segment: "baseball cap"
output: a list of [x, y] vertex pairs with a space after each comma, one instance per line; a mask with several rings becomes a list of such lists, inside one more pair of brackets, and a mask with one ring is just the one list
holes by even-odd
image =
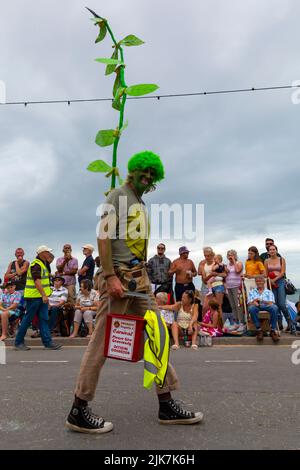
[[45, 245], [43, 245], [39, 246], [36, 250], [36, 253], [39, 254], [43, 252], [47, 252], [52, 253], [53, 249], [52, 249]]
[[183, 246], [179, 248], [179, 255], [183, 254], [184, 253], [189, 253], [189, 251], [187, 247], [185, 246]]
[[82, 248], [85, 248], [90, 250], [93, 251], [95, 250], [94, 246], [90, 244], [84, 244], [86, 245], [82, 246]]

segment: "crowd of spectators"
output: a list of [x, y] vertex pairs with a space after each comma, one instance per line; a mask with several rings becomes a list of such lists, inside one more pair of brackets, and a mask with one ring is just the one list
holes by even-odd
[[[295, 333], [296, 322], [291, 317], [287, 306], [285, 289], [286, 261], [278, 252], [274, 240], [266, 238], [266, 251], [260, 255], [258, 249], [254, 246], [249, 247], [245, 268], [234, 249], [227, 250], [227, 262], [225, 263], [221, 254], [215, 254], [211, 247], [204, 247], [203, 252], [204, 257], [196, 268], [194, 262], [189, 258], [190, 252], [186, 246], [179, 247], [179, 257], [172, 261], [166, 256], [166, 245], [160, 242], [157, 247], [157, 254], [147, 261], [147, 270], [157, 302], [174, 342], [172, 349], [179, 349], [181, 337], [193, 350], [198, 348], [198, 336], [221, 336], [225, 334], [246, 334], [248, 314], [257, 330], [257, 338], [260, 342], [263, 338], [259, 316], [259, 311], [263, 310], [270, 313], [270, 334], [275, 343], [279, 339], [277, 329], [283, 330], [282, 314], [287, 322], [286, 332]], [[64, 335], [72, 337], [92, 335], [96, 312], [100, 301], [98, 290], [98, 276], [101, 269], [99, 256], [93, 258], [94, 246], [88, 243], [82, 247], [85, 258], [81, 268], [72, 253], [72, 245], [66, 244], [62, 248], [63, 256], [57, 258], [52, 277], [52, 292], [48, 302], [49, 328], [52, 335]], [[25, 254], [23, 248], [16, 248], [15, 259], [9, 263], [0, 292], [1, 341], [14, 336], [20, 318], [26, 314], [26, 301], [23, 296], [26, 282], [27, 271], [30, 263], [24, 258]], [[248, 297], [244, 300], [248, 303], [246, 311], [242, 295], [242, 284], [244, 279], [253, 279], [255, 284]], [[32, 322], [33, 338], [40, 335], [40, 324], [35, 318]], [[194, 279], [199, 275], [202, 282], [200, 291], [195, 288]]]

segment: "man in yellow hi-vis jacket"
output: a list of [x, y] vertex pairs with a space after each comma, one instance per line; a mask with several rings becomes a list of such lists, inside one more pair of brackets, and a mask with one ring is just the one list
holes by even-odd
[[51, 334], [48, 324], [49, 319], [48, 314], [48, 299], [52, 292], [50, 285], [50, 264], [53, 259], [52, 250], [45, 245], [42, 245], [36, 249], [37, 256], [28, 268], [25, 288], [24, 293], [24, 298], [26, 302], [26, 313], [19, 328], [15, 341], [15, 349], [24, 351], [31, 349], [24, 344], [24, 339], [28, 329], [35, 315], [38, 315], [41, 338], [45, 348], [55, 350], [60, 349], [61, 346], [52, 342]]
[[[100, 372], [105, 361], [104, 352], [106, 320], [108, 312], [120, 314], [131, 314], [143, 317], [148, 309], [160, 315], [153, 293], [145, 265], [147, 257], [148, 227], [148, 221], [144, 203], [140, 196], [156, 188], [154, 184], [164, 178], [164, 168], [159, 157], [151, 152], [145, 151], [135, 155], [128, 161], [128, 176], [125, 184], [109, 193], [102, 212], [98, 245], [101, 264], [101, 271], [99, 275], [99, 284], [100, 304], [96, 319], [96, 326], [82, 361], [75, 390], [75, 397], [73, 405], [67, 419], [66, 426], [73, 431], [88, 433], [104, 433], [113, 430], [113, 424], [92, 413], [87, 403], [94, 398]], [[194, 413], [185, 410], [171, 398], [171, 391], [178, 389], [178, 380], [175, 370], [169, 362], [163, 383], [157, 383], [156, 387], [159, 403], [159, 422], [163, 424], [191, 424], [201, 421], [203, 416], [201, 412]], [[125, 290], [130, 290], [147, 294], [150, 300], [150, 306], [146, 298], [129, 298], [123, 295]], [[148, 371], [154, 370], [153, 377], [156, 373], [155, 365], [149, 354], [146, 358]], [[151, 375], [144, 377], [147, 388], [151, 380]], [[156, 316], [152, 320], [152, 326], [155, 326]], [[127, 206], [124, 212], [124, 202]], [[164, 351], [163, 344], [160, 350]]]

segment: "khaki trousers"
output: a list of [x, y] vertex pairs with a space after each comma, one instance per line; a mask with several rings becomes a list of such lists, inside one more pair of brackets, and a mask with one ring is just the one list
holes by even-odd
[[[82, 400], [90, 401], [94, 398], [99, 377], [102, 368], [105, 362], [104, 351], [106, 322], [107, 314], [111, 312], [118, 314], [129, 314], [143, 317], [146, 311], [149, 307], [155, 311], [158, 310], [151, 288], [150, 281], [146, 292], [149, 296], [151, 301], [150, 306], [147, 301], [148, 300], [131, 298], [117, 299], [110, 298], [106, 291], [106, 282], [103, 277], [100, 273], [99, 278], [100, 303], [96, 317], [96, 326], [85, 353], [82, 360], [74, 394]], [[178, 389], [179, 383], [177, 375], [173, 366], [169, 363], [163, 388], [156, 387], [157, 394], [163, 394]]]
[[66, 287], [68, 291], [68, 297], [67, 302], [73, 305], [75, 305], [76, 301], [76, 286], [74, 285], [68, 285], [70, 286], [66, 286]]

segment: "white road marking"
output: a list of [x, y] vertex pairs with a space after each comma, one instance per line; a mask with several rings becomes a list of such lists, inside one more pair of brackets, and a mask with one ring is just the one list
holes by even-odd
[[205, 363], [256, 363], [256, 361], [252, 360], [206, 360]]
[[51, 361], [44, 360], [38, 361], [40, 360], [35, 361], [31, 361], [29, 360], [27, 361], [20, 361], [20, 363], [69, 363], [69, 361], [53, 361], [55, 360]]

